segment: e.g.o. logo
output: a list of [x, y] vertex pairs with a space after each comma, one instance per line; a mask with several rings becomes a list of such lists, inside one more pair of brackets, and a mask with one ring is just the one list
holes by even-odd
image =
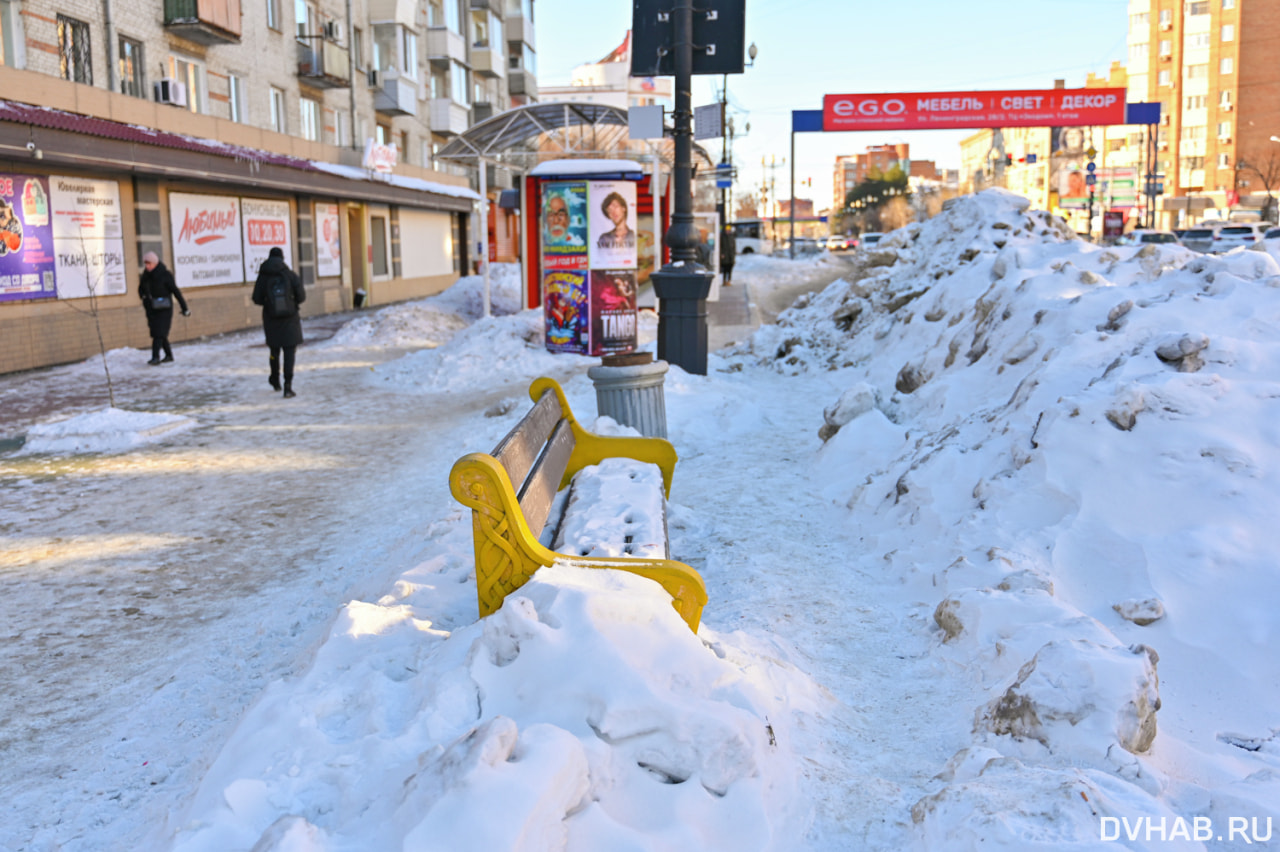
[[881, 115], [894, 116], [903, 114], [907, 110], [907, 106], [903, 100], [894, 98], [885, 101], [873, 100], [865, 100], [858, 102], [847, 100], [836, 101], [832, 106], [832, 110], [837, 116], [848, 117], [856, 114], [869, 117]]

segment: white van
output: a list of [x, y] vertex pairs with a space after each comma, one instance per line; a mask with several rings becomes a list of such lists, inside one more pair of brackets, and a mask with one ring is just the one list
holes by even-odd
[[733, 224], [737, 255], [744, 255], [753, 254], [769, 256], [773, 251], [773, 241], [765, 236], [765, 230], [764, 223], [759, 219], [738, 219]]

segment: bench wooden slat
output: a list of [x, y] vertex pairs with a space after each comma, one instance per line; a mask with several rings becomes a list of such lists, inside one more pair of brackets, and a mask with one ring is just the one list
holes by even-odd
[[526, 522], [533, 536], [540, 536], [574, 447], [574, 435], [567, 421], [562, 420], [556, 426], [543, 451], [535, 463], [524, 486], [518, 491], [518, 501]]
[[561, 407], [557, 395], [548, 390], [541, 397], [530, 412], [500, 441], [492, 454], [506, 470], [513, 486], [520, 492], [529, 472], [552, 432], [562, 417]]

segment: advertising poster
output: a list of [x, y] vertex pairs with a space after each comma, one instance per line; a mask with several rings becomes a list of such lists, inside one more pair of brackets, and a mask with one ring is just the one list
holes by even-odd
[[595, 269], [636, 269], [638, 265], [637, 242], [636, 185], [631, 181], [590, 181], [587, 199], [589, 223], [590, 268]]
[[124, 294], [127, 290], [121, 208], [118, 184], [114, 182], [53, 175], [49, 178], [58, 298], [65, 299]]
[[590, 275], [591, 290], [590, 299], [591, 333], [589, 355], [604, 355], [634, 351], [637, 342], [636, 281], [635, 270], [591, 270]]
[[637, 217], [637, 286], [648, 285], [650, 276], [655, 269], [655, 247], [653, 214], [645, 214]]
[[317, 204], [315, 208], [317, 267], [317, 276], [322, 277], [337, 276], [341, 275], [341, 247], [339, 209], [338, 204]]
[[720, 288], [723, 278], [720, 272], [719, 245], [719, 214], [715, 212], [695, 212], [694, 216], [698, 234], [697, 256], [699, 262], [713, 275], [712, 284], [707, 297], [707, 301], [714, 302], [719, 300]]
[[292, 264], [293, 255], [290, 240], [289, 216], [290, 210], [288, 202], [261, 199], [241, 198], [240, 205], [243, 225], [244, 255], [244, 281], [256, 281], [259, 267], [267, 258], [272, 247], [280, 247], [283, 251], [286, 262]]
[[589, 322], [587, 276], [586, 271], [564, 270], [547, 270], [544, 274], [546, 348], [551, 351], [575, 352], [585, 354], [589, 346]]
[[239, 199], [234, 197], [170, 193], [168, 197], [174, 264], [173, 272], [179, 288], [198, 287], [241, 283], [246, 280], [240, 221]]
[[0, 301], [10, 301], [56, 297], [56, 266], [47, 179], [42, 177], [0, 174]]
[[587, 184], [581, 181], [566, 181], [545, 183], [542, 190], [542, 244], [544, 269], [587, 269]]
[[1059, 173], [1058, 191], [1059, 195], [1058, 206], [1064, 209], [1086, 209], [1089, 205], [1089, 192], [1085, 181], [1086, 173], [1083, 169], [1068, 169], [1064, 168]]

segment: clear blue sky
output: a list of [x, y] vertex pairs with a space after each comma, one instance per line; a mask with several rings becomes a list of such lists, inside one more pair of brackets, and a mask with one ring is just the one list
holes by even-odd
[[[752, 190], [764, 180], [761, 157], [789, 160], [774, 173], [778, 195], [786, 198], [789, 179], [790, 115], [794, 109], [820, 109], [824, 94], [1035, 88], [1052, 88], [1054, 79], [1065, 79], [1068, 87], [1082, 86], [1089, 71], [1105, 76], [1112, 60], [1126, 60], [1127, 0], [752, 0], [747, 0], [746, 41], [758, 45], [759, 55], [753, 67], [729, 79], [729, 100], [737, 128], [750, 121], [750, 135], [736, 140], [734, 148], [740, 183]], [[534, 0], [539, 80], [545, 84], [567, 84], [574, 66], [598, 60], [618, 45], [631, 24], [632, 4], [627, 0], [606, 0], [587, 6], [580, 0]], [[813, 133], [796, 135], [796, 182], [812, 178], [812, 188], [798, 187], [797, 197], [812, 197], [820, 208], [830, 205], [834, 156], [862, 152], [868, 145], [909, 142], [913, 159], [935, 159], [941, 167], [959, 167], [959, 140], [973, 131], [930, 131], [907, 133]], [[716, 101], [721, 77], [694, 77], [694, 106]], [[718, 158], [718, 141], [708, 147]]]

